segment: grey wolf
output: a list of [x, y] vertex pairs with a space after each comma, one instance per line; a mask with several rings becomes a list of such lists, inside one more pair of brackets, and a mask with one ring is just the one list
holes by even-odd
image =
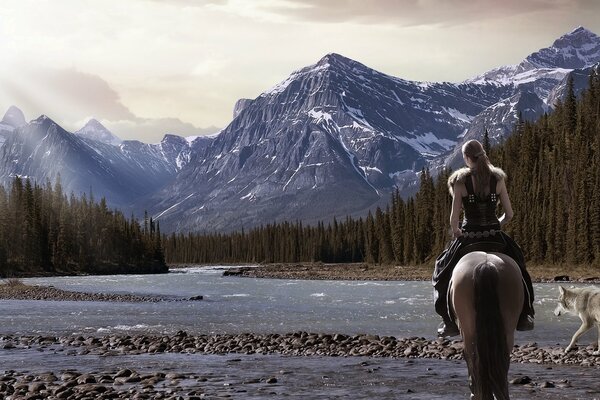
[[556, 316], [567, 313], [577, 316], [581, 319], [582, 323], [580, 327], [574, 334], [568, 346], [566, 347], [565, 352], [570, 351], [576, 343], [580, 336], [595, 326], [598, 328], [598, 350], [594, 352], [594, 355], [600, 355], [600, 289], [594, 286], [579, 288], [566, 288], [559, 285], [559, 291], [558, 304], [554, 312]]

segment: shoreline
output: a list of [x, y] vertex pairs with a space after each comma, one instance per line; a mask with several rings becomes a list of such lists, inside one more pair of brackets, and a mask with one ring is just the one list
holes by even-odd
[[[392, 281], [431, 281], [433, 265], [400, 266], [392, 265], [375, 265], [364, 263], [339, 263], [331, 264], [315, 262], [317, 263], [284, 263], [262, 264], [255, 266], [243, 265], [224, 271], [224, 276], [232, 276], [254, 278], [283, 279], [325, 280], [369, 280]], [[527, 267], [533, 282], [539, 283], [558, 282], [571, 283], [575, 282], [586, 283], [600, 283], [600, 270], [591, 266], [564, 266], [532, 265]], [[174, 269], [193, 266], [191, 265], [172, 266]], [[198, 266], [210, 266], [208, 265], [194, 265]]]
[[[384, 265], [375, 265], [364, 263], [341, 263], [329, 264], [318, 262], [314, 263], [278, 263], [257, 265], [245, 264], [223, 268], [223, 276], [266, 279], [313, 280], [414, 281], [430, 281], [433, 267], [428, 265], [408, 266]], [[51, 285], [29, 285], [16, 278], [0, 280], [0, 300], [80, 301], [145, 302], [178, 301], [196, 301], [205, 299], [200, 295], [184, 299], [176, 296], [138, 295], [127, 293], [100, 293], [71, 291], [56, 288]], [[600, 283], [600, 277], [596, 274], [597, 270], [590, 266], [585, 267], [547, 266], [533, 266], [527, 267], [534, 283], [583, 283], [596, 284]], [[170, 273], [183, 273], [182, 268], [203, 267], [218, 267], [224, 265], [190, 264], [169, 265]]]
[[9, 283], [0, 284], [0, 300], [29, 300], [52, 301], [84, 301], [107, 302], [147, 302], [154, 303], [166, 301], [187, 301], [202, 300], [203, 296], [198, 296], [194, 298], [181, 298], [165, 296], [149, 295], [138, 295], [127, 293], [96, 293], [72, 291], [59, 289], [52, 286], [29, 285], [18, 281], [14, 281]]

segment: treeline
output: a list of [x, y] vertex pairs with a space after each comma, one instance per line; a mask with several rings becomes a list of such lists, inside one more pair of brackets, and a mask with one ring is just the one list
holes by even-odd
[[[596, 71], [590, 77], [589, 87], [577, 101], [573, 88], [573, 81], [569, 79], [566, 100], [556, 105], [555, 111], [534, 123], [519, 122], [509, 139], [489, 151], [492, 162], [505, 170], [509, 177], [507, 183], [516, 217], [506, 227], [523, 249], [529, 262], [600, 264], [600, 80]], [[312, 261], [417, 264], [432, 262], [448, 243], [451, 200], [446, 184], [451, 171], [443, 170], [434, 181], [428, 170], [422, 170], [419, 190], [415, 197], [404, 201], [397, 192], [392, 195], [391, 202], [385, 210], [378, 209], [367, 217], [306, 226], [299, 222], [285, 222], [266, 225], [250, 230], [226, 234], [212, 233], [165, 236], [163, 241], [167, 262], [174, 263], [282, 262]]]
[[59, 179], [53, 188], [49, 181], [42, 186], [16, 177], [8, 190], [0, 186], [0, 276], [18, 276], [38, 274], [61, 274], [84, 273], [97, 274], [167, 272], [161, 245], [161, 235], [158, 225], [146, 218], [142, 227], [134, 217], [127, 219], [121, 212], [109, 210], [104, 199], [96, 202], [92, 195], [79, 198], [72, 194], [68, 197], [63, 192]]

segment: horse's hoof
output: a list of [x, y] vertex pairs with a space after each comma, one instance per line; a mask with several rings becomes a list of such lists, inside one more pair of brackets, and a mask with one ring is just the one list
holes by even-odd
[[437, 331], [439, 337], [450, 337], [460, 335], [460, 331], [458, 327], [454, 322], [450, 322], [446, 323], [442, 322], [438, 327]]

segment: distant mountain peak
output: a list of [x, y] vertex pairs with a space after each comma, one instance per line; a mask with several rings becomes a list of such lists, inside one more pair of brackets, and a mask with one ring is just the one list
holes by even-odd
[[315, 64], [311, 67], [306, 68], [316, 70], [326, 69], [338, 71], [372, 71], [372, 69], [359, 62], [344, 56], [337, 53], [329, 53], [324, 56]]
[[357, 62], [353, 60], [343, 56], [337, 53], [329, 53], [324, 56], [318, 61], [316, 65], [337, 64], [350, 64], [355, 63]]
[[4, 124], [11, 126], [15, 128], [25, 125], [26, 123], [25, 117], [21, 109], [13, 105], [8, 108], [1, 121]]
[[173, 134], [168, 133], [164, 135], [162, 141], [161, 139], [161, 143], [173, 142], [180, 143], [186, 143], [187, 141], [184, 137], [174, 134]]
[[583, 27], [579, 26], [555, 40], [550, 47], [543, 48], [531, 54], [518, 64], [502, 66], [466, 80], [465, 83], [492, 83], [502, 85], [511, 85], [516, 86], [542, 78], [548, 79], [557, 82], [561, 81], [570, 70], [586, 68], [600, 62], [600, 37], [593, 32]]
[[97, 119], [92, 118], [79, 130], [75, 132], [75, 134], [85, 138], [95, 140], [100, 142], [109, 144], [114, 145], [118, 145], [122, 143], [122, 140], [116, 136], [111, 132], [101, 123]]
[[567, 39], [580, 38], [598, 38], [598, 36], [593, 32], [582, 26], [578, 26], [578, 27], [569, 32], [570, 33], [565, 34], [558, 39], [557, 40], [563, 39], [563, 38]]
[[[284, 80], [263, 93], [262, 96], [276, 95], [285, 91], [291, 83], [308, 77], [310, 78], [319, 76], [323, 74], [327, 76], [339, 75], [347, 77], [359, 75], [370, 75], [377, 72], [359, 62], [336, 53], [328, 53], [314, 64], [304, 67], [293, 72]], [[238, 116], [241, 111], [250, 103], [242, 99], [239, 105], [234, 108], [234, 118]]]
[[55, 121], [54, 121], [46, 115], [44, 113], [37, 118], [31, 121], [31, 124], [39, 125], [48, 124], [48, 125], [53, 124], [57, 125]]
[[569, 69], [584, 68], [600, 61], [600, 37], [591, 31], [581, 26], [556, 39], [550, 47], [544, 48], [528, 56], [521, 65], [525, 67], [544, 68], [564, 68]]

